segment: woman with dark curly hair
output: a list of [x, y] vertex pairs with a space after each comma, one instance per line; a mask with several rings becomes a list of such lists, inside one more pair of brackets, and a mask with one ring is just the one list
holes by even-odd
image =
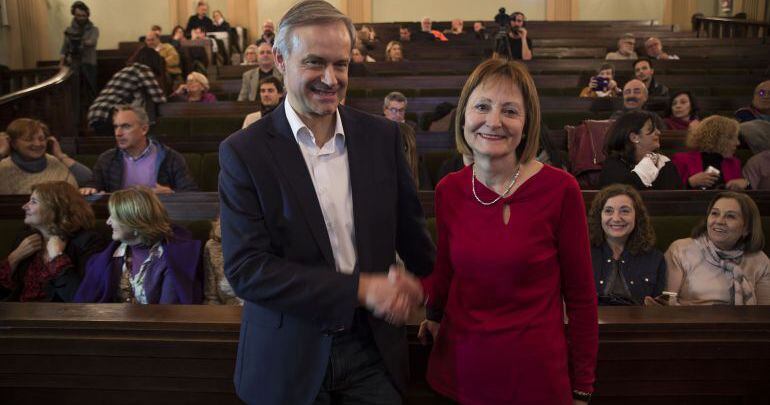
[[594, 198], [588, 214], [588, 221], [593, 270], [600, 305], [643, 305], [645, 297], [656, 297], [661, 294], [666, 282], [666, 265], [662, 253], [654, 247], [655, 233], [646, 209], [638, 192], [630, 185], [614, 184], [601, 190]]
[[664, 120], [669, 130], [687, 130], [699, 124], [699, 120], [698, 116], [699, 108], [696, 100], [689, 91], [677, 91], [670, 97]]
[[726, 188], [732, 190], [746, 190], [749, 186], [749, 182], [741, 175], [741, 161], [733, 156], [740, 142], [738, 138], [740, 127], [736, 120], [716, 115], [705, 119], [695, 128], [688, 133], [686, 143], [693, 151], [674, 154], [672, 159], [685, 186], [692, 189], [707, 189]]
[[11, 301], [48, 301], [67, 302], [71, 301], [81, 281], [86, 262], [91, 255], [101, 250], [105, 244], [102, 238], [91, 229], [94, 225], [94, 214], [90, 206], [79, 193], [76, 187], [64, 181], [38, 183], [32, 187], [32, 193], [29, 200], [22, 208], [25, 214], [24, 222], [29, 228], [20, 235], [11, 252], [6, 259], [0, 262], [0, 300]]

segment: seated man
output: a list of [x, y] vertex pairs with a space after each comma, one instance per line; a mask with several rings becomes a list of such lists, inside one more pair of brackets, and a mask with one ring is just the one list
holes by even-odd
[[275, 34], [275, 25], [273, 21], [268, 19], [263, 22], [263, 31], [261, 37], [255, 42], [258, 44], [265, 42], [272, 46], [274, 42]]
[[272, 50], [272, 46], [265, 41], [258, 46], [257, 53], [257, 61], [258, 67], [244, 72], [242, 79], [242, 86], [237, 99], [239, 101], [256, 101], [259, 89], [259, 84], [261, 79], [270, 76], [274, 76], [282, 80], [281, 74], [275, 67], [275, 62]]
[[432, 22], [430, 17], [425, 16], [421, 21], [421, 31], [417, 33], [417, 37], [416, 39], [432, 41], [438, 40], [441, 41], [449, 41], [444, 34], [437, 30], [432, 29]]
[[404, 26], [400, 26], [399, 31], [399, 41], [402, 42], [407, 42], [411, 41], [411, 32], [408, 27]]
[[171, 44], [165, 43], [161, 43], [159, 34], [155, 31], [150, 31], [145, 37], [145, 43], [147, 47], [156, 50], [165, 61], [166, 72], [169, 77], [169, 83], [173, 83], [181, 78], [180, 56], [176, 50]]
[[476, 21], [473, 26], [475, 38], [481, 40], [488, 40], [489, 36], [485, 28], [484, 24], [480, 21]]
[[[610, 120], [615, 120], [629, 111], [640, 110], [644, 110], [648, 100], [648, 91], [643, 82], [637, 79], [632, 79], [623, 87], [623, 109], [616, 111], [611, 115]], [[665, 122], [656, 113], [652, 112], [655, 118], [655, 127], [661, 130], [666, 128]]]
[[148, 138], [149, 122], [147, 114], [143, 108], [130, 105], [120, 105], [115, 108], [113, 120], [115, 130], [116, 148], [109, 149], [98, 157], [93, 169], [93, 176], [80, 191], [82, 195], [90, 195], [99, 192], [111, 192], [136, 185], [143, 185], [151, 188], [157, 193], [170, 193], [182, 191], [198, 191], [198, 187], [190, 174], [183, 156], [178, 152]]
[[634, 50], [635, 46], [635, 39], [634, 35], [630, 33], [626, 33], [621, 36], [618, 41], [618, 50], [615, 52], [609, 52], [605, 57], [606, 60], [635, 60], [639, 58]]
[[393, 91], [384, 98], [383, 111], [385, 117], [390, 120], [400, 123], [406, 123], [414, 129], [416, 129], [416, 123], [411, 121], [407, 122], [405, 118], [405, 113], [407, 108], [408, 100], [401, 92]]
[[680, 59], [677, 55], [665, 53], [662, 49], [662, 44], [661, 40], [655, 37], [649, 37], [645, 42], [645, 48], [647, 55], [650, 59], [665, 60], [678, 60]]
[[451, 28], [443, 31], [443, 32], [449, 39], [456, 38], [460, 38], [466, 35], [463, 29], [463, 25], [464, 23], [462, 19], [456, 18], [451, 21]]
[[245, 117], [242, 128], [245, 128], [270, 112], [279, 105], [284, 94], [283, 82], [274, 76], [267, 76], [260, 80], [259, 84], [260, 104], [260, 110], [250, 114]]
[[659, 83], [655, 80], [654, 71], [651, 60], [646, 58], [641, 58], [634, 62], [633, 67], [636, 79], [637, 79], [643, 82], [648, 90], [648, 95], [651, 97], [661, 97], [668, 96], [669, 89], [666, 86]]
[[757, 119], [765, 121], [770, 121], [770, 79], [761, 83], [755, 87], [753, 95], [752, 103], [749, 107], [744, 107], [736, 111], [735, 115], [736, 119], [740, 122], [752, 121]]
[[770, 150], [766, 150], [751, 157], [743, 169], [743, 177], [747, 179], [752, 189], [757, 190], [770, 190]]

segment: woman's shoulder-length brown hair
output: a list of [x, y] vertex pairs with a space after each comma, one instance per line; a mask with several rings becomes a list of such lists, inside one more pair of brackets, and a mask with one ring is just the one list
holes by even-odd
[[522, 132], [522, 141], [516, 150], [517, 157], [522, 164], [536, 157], [539, 146], [540, 126], [541, 115], [539, 98], [534, 81], [524, 64], [502, 58], [492, 58], [483, 62], [476, 67], [467, 80], [462, 90], [458, 103], [457, 112], [455, 118], [455, 140], [458, 151], [463, 155], [472, 156], [472, 152], [464, 137], [464, 127], [465, 113], [471, 93], [482, 83], [493, 82], [504, 85], [518, 86], [521, 91], [524, 100], [525, 116], [525, 124]]
[[733, 199], [737, 201], [740, 207], [747, 233], [745, 236], [738, 240], [737, 245], [743, 244], [744, 253], [753, 253], [761, 251], [764, 247], [764, 234], [762, 228], [761, 218], [759, 210], [755, 202], [747, 195], [743, 193], [729, 191], [725, 191], [717, 194], [711, 201], [706, 212], [706, 216], [693, 230], [692, 237], [697, 238], [707, 233], [707, 219], [716, 202], [721, 199]]
[[135, 186], [114, 192], [109, 198], [108, 205], [109, 214], [121, 224], [136, 232], [143, 245], [153, 245], [171, 236], [173, 232], [170, 220], [166, 209], [152, 190], [144, 186]]
[[95, 216], [91, 207], [75, 187], [64, 181], [53, 181], [36, 184], [30, 190], [35, 193], [39, 203], [44, 207], [42, 214], [43, 220], [52, 235], [68, 239], [81, 230], [94, 228]]
[[656, 240], [655, 232], [650, 220], [648, 212], [638, 191], [631, 186], [623, 184], [613, 184], [604, 188], [597, 193], [593, 200], [588, 213], [589, 238], [592, 246], [601, 246], [605, 241], [605, 235], [602, 225], [602, 210], [608, 199], [621, 195], [627, 195], [632, 201], [635, 214], [635, 225], [626, 243], [624, 248], [634, 255], [649, 251], [654, 247]]

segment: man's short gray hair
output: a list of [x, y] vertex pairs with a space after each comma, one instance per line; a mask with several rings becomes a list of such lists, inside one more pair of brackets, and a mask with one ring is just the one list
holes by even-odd
[[122, 104], [114, 107], [113, 113], [113, 117], [118, 113], [124, 111], [130, 111], [134, 113], [137, 117], [141, 125], [149, 125], [149, 118], [144, 108], [142, 107], [132, 105], [128, 104]]
[[293, 30], [298, 27], [313, 25], [318, 25], [342, 22], [347, 28], [350, 38], [351, 50], [355, 43], [356, 31], [351, 19], [342, 13], [329, 3], [322, 0], [306, 0], [297, 3], [288, 10], [279, 23], [278, 32], [275, 38], [274, 46], [283, 56], [288, 56], [292, 49], [298, 39], [292, 37]]
[[396, 91], [392, 91], [394, 92], [391, 92], [385, 96], [384, 101], [383, 108], [387, 108], [389, 103], [392, 101], [399, 102], [407, 103], [407, 99], [405, 95], [400, 92]]

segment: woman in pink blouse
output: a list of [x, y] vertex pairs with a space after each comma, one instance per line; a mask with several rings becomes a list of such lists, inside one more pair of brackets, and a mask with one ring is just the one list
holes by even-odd
[[[421, 325], [420, 336], [434, 335], [434, 343], [428, 366], [428, 382], [439, 394], [464, 404], [561, 404], [586, 403], [593, 389], [598, 337], [596, 293], [593, 280], [585, 209], [577, 181], [567, 173], [535, 161], [540, 132], [539, 100], [533, 80], [524, 65], [502, 59], [490, 59], [478, 66], [466, 82], [459, 101], [455, 135], [459, 151], [473, 156], [474, 164], [448, 175], [437, 185], [435, 198], [438, 238], [438, 255], [434, 272], [423, 281], [429, 316]], [[569, 323], [565, 330], [564, 302]]]

